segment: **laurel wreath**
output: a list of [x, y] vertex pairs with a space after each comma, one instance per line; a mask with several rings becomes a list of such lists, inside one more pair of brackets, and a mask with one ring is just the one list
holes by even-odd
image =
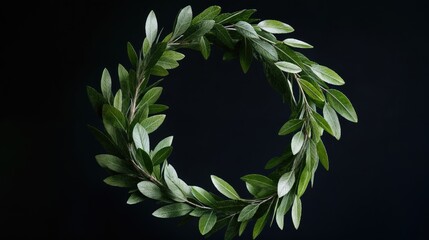
[[[128, 204], [135, 204], [147, 199], [154, 199], [164, 205], [153, 213], [154, 217], [165, 218], [188, 216], [199, 218], [199, 230], [202, 235], [210, 235], [226, 226], [225, 239], [230, 239], [242, 234], [250, 222], [255, 221], [253, 228], [253, 239], [259, 235], [266, 224], [276, 222], [281, 230], [284, 226], [284, 216], [291, 208], [292, 224], [298, 229], [302, 210], [301, 198], [309, 183], [313, 186], [315, 172], [320, 162], [325, 169], [329, 168], [328, 156], [321, 138], [324, 131], [340, 140], [341, 130], [337, 113], [349, 121], [357, 122], [356, 112], [347, 97], [338, 90], [332, 89], [328, 85], [344, 85], [344, 80], [336, 73], [327, 67], [317, 64], [291, 48], [313, 48], [307, 43], [290, 37], [280, 42], [273, 34], [288, 34], [295, 30], [289, 25], [276, 20], [258, 20], [251, 17], [257, 10], [247, 9], [231, 13], [221, 13], [220, 6], [211, 6], [193, 18], [191, 6], [187, 6], [179, 12], [172, 32], [161, 41], [156, 17], [153, 11], [149, 13], [145, 25], [146, 37], [138, 54], [129, 42], [126, 49], [132, 66], [129, 70], [119, 64], [118, 71], [120, 88], [113, 96], [111, 75], [105, 68], [101, 78], [101, 94], [91, 87], [87, 88], [88, 96], [95, 110], [102, 116], [105, 132], [90, 126], [91, 131], [108, 153], [95, 156], [99, 165], [112, 174], [103, 181], [112, 186], [129, 188]], [[190, 186], [180, 178], [174, 168], [167, 160], [172, 152], [173, 136], [167, 137], [151, 148], [149, 135], [159, 128], [167, 115], [161, 113], [169, 108], [157, 102], [162, 92], [159, 80], [150, 84], [150, 77], [163, 77], [169, 74], [168, 70], [176, 68], [185, 56], [177, 51], [186, 48], [200, 51], [205, 60], [209, 57], [212, 45], [225, 50], [225, 60], [238, 58], [243, 71], [247, 72], [254, 58], [261, 62], [270, 85], [280, 93], [285, 103], [289, 104], [291, 111], [290, 119], [280, 128], [279, 135], [293, 134], [291, 143], [282, 154], [268, 161], [264, 169], [271, 169], [270, 175], [251, 174], [240, 177], [245, 183], [248, 191], [253, 197], [249, 199], [241, 197], [233, 187], [220, 177], [212, 175], [211, 179], [215, 187], [226, 199], [197, 186]]]

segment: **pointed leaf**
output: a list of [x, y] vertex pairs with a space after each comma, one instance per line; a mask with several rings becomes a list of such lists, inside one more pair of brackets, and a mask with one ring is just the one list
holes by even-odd
[[239, 58], [241, 67], [244, 73], [248, 73], [247, 72], [249, 69], [253, 59], [253, 49], [247, 39], [245, 39], [241, 42], [239, 50]]
[[209, 43], [208, 39], [203, 36], [204, 37], [200, 37], [199, 43], [200, 49], [200, 51], [205, 60], [207, 60], [209, 58], [211, 50], [210, 41]]
[[129, 96], [130, 94], [130, 90], [129, 75], [128, 71], [120, 64], [118, 66], [118, 73], [120, 85], [120, 87], [124, 96]]
[[184, 39], [184, 41], [195, 40], [196, 40], [203, 36], [210, 31], [213, 27], [215, 23], [215, 21], [213, 20], [204, 20], [199, 23], [195, 25], [191, 26], [185, 34], [186, 35], [187, 35]]
[[327, 92], [327, 97], [328, 101], [333, 108], [343, 117], [348, 120], [352, 122], [358, 122], [358, 118], [354, 108], [351, 103], [349, 99], [341, 92], [337, 90], [333, 89], [329, 89]]
[[310, 68], [314, 74], [323, 81], [330, 84], [335, 85], [341, 85], [345, 84], [344, 80], [335, 72], [331, 69], [325, 66], [314, 64], [315, 65], [311, 65]]
[[130, 42], [128, 42], [127, 45], [127, 49], [128, 57], [132, 65], [135, 67], [137, 66], [138, 60], [137, 54], [134, 48]]
[[241, 236], [244, 231], [245, 230], [247, 226], [249, 221], [244, 221], [242, 222], [241, 223], [239, 229], [239, 236]]
[[221, 11], [221, 7], [217, 6], [211, 6], [207, 8], [202, 12], [196, 16], [194, 18], [192, 21], [192, 25], [196, 24], [204, 20], [212, 20], [217, 16], [218, 16]]
[[249, 205], [248, 205], [242, 209], [238, 217], [238, 222], [241, 222], [246, 221], [252, 219], [255, 214], [257, 211], [259, 207], [259, 205], [257, 204], [251, 204]]
[[159, 128], [164, 121], [166, 116], [165, 114], [161, 114], [159, 115], [155, 115], [147, 118], [142, 121], [141, 122], [140, 124], [144, 127], [148, 134], [153, 132]]
[[231, 240], [239, 234], [239, 230], [240, 226], [238, 222], [236, 217], [232, 217], [229, 222], [228, 226], [225, 233], [224, 240]]
[[131, 194], [127, 201], [127, 204], [132, 205], [142, 202], [144, 199], [144, 198], [139, 192], [135, 192]]
[[330, 134], [334, 136], [334, 135], [330, 126], [326, 120], [318, 113], [314, 111], [313, 110], [312, 114], [317, 124]]
[[318, 152], [319, 159], [323, 167], [327, 170], [329, 170], [329, 161], [326, 149], [322, 141], [319, 141], [317, 145], [317, 154]]
[[217, 217], [214, 211], [209, 212], [211, 213], [207, 213], [203, 215], [202, 216], [199, 221], [199, 230], [202, 235], [205, 235], [213, 228], [217, 221]]
[[180, 217], [186, 215], [194, 209], [194, 208], [187, 204], [183, 203], [172, 203], [174, 204], [167, 205], [162, 207], [155, 211], [152, 215], [159, 218], [169, 218]]
[[311, 169], [307, 168], [309, 167], [307, 165], [302, 171], [300, 177], [299, 183], [298, 185], [298, 189], [297, 193], [298, 197], [301, 197], [305, 191], [311, 178], [312, 174]]
[[286, 135], [297, 130], [302, 127], [303, 121], [304, 120], [298, 119], [291, 119], [284, 124], [279, 131], [278, 135]]
[[149, 181], [142, 181], [138, 183], [137, 186], [140, 192], [145, 196], [151, 199], [158, 200], [162, 200], [163, 198], [162, 190], [155, 184]]
[[142, 101], [143, 103], [147, 103], [149, 105], [154, 104], [159, 98], [162, 92], [162, 87], [154, 87], [147, 91], [145, 95], [143, 96]]
[[176, 23], [174, 27], [173, 34], [171, 38], [173, 40], [177, 38], [177, 37], [181, 35], [188, 29], [191, 24], [192, 18], [192, 10], [191, 6], [187, 6], [180, 11], [176, 20]]
[[333, 136], [338, 140], [340, 139], [341, 135], [341, 128], [338, 117], [334, 109], [327, 103], [325, 103], [323, 110], [323, 114], [324, 118], [330, 126], [332, 130]]
[[101, 79], [101, 90], [102, 94], [106, 100], [110, 103], [113, 97], [111, 87], [112, 83], [110, 74], [106, 68], [103, 71]]
[[114, 127], [124, 130], [126, 129], [126, 121], [127, 121], [122, 113], [117, 109], [112, 106], [105, 104], [103, 107], [102, 111], [103, 121]]
[[174, 149], [170, 146], [166, 146], [168, 147], [165, 147], [156, 152], [154, 156], [152, 161], [154, 166], [162, 164], [170, 155], [172, 153], [172, 149]]
[[294, 205], [293, 203], [292, 212], [292, 220], [295, 228], [298, 229], [300, 223], [302, 211], [302, 204], [300, 198], [297, 196], [295, 196]]
[[148, 153], [142, 149], [140, 148], [138, 148], [137, 151], [137, 159], [141, 166], [145, 168], [150, 174], [153, 172], [153, 166], [152, 161]]
[[137, 149], [138, 148], [142, 149], [146, 152], [149, 152], [150, 150], [150, 143], [149, 136], [147, 132], [143, 126], [138, 123], [137, 123], [134, 128], [133, 131], [133, 137], [134, 143]]
[[230, 199], [239, 200], [240, 198], [238, 194], [232, 186], [228, 183], [222, 179], [216, 176], [212, 175], [211, 174], [211, 179], [214, 185], [218, 191]]
[[228, 31], [220, 24], [215, 24], [213, 28], [213, 30], [214, 34], [219, 41], [223, 44], [230, 49], [232, 49], [234, 48], [234, 44], [232, 39]]
[[243, 37], [251, 39], [259, 39], [259, 37], [252, 25], [244, 21], [240, 21], [235, 24], [235, 27], [238, 33], [240, 33]]
[[279, 180], [277, 187], [277, 193], [279, 198], [284, 196], [289, 193], [289, 192], [292, 188], [295, 182], [295, 175], [294, 171], [289, 171], [291, 172], [284, 173]]
[[263, 175], [257, 174], [249, 174], [242, 177], [240, 178], [244, 181], [253, 185], [254, 186], [269, 189], [274, 189], [276, 188], [275, 184], [273, 180]]
[[104, 179], [104, 182], [109, 185], [111, 186], [120, 187], [131, 188], [135, 188], [139, 180], [132, 176], [124, 174], [119, 174], [121, 175], [113, 175]]
[[120, 173], [132, 173], [134, 172], [129, 163], [124, 160], [112, 155], [106, 154], [100, 154], [95, 156], [97, 163], [102, 167], [107, 168], [115, 172]]
[[298, 66], [295, 64], [289, 62], [283, 61], [279, 61], [281, 62], [276, 62], [275, 65], [281, 70], [285, 72], [292, 73], [298, 73], [302, 71], [302, 69]]
[[158, 27], [157, 19], [155, 14], [154, 11], [151, 11], [148, 16], [146, 21], [145, 26], [146, 37], [148, 40], [150, 45], [152, 45], [157, 37]]
[[88, 86], [87, 89], [87, 94], [93, 108], [97, 114], [101, 114], [102, 109], [103, 105], [107, 103], [106, 99], [103, 96], [103, 95], [93, 88]]
[[282, 230], [283, 230], [284, 224], [284, 215], [288, 212], [291, 207], [294, 200], [294, 194], [290, 193], [283, 197], [279, 206], [277, 209], [276, 214], [276, 220], [278, 227]]
[[170, 137], [167, 137], [160, 141], [157, 145], [154, 150], [154, 152], [158, 152], [160, 149], [171, 146], [173, 141], [173, 136], [168, 136]]
[[325, 98], [322, 92], [320, 91], [309, 82], [303, 79], [299, 79], [299, 82], [304, 91], [308, 96], [314, 100], [321, 102], [325, 102]]
[[176, 61], [180, 61], [180, 60], [184, 59], [185, 55], [176, 51], [168, 50], [163, 53], [162, 57], [164, 57], [172, 59]]
[[119, 89], [114, 98], [114, 104], [113, 102], [114, 107], [120, 111], [122, 110], [122, 91], [120, 90]]
[[301, 149], [304, 143], [304, 139], [305, 139], [303, 132], [299, 131], [301, 132], [297, 132], [293, 137], [291, 143], [291, 147], [293, 155], [296, 155]]
[[302, 48], [304, 49], [309, 48], [313, 48], [313, 46], [303, 41], [297, 39], [291, 38], [287, 38], [289, 39], [285, 39], [283, 42], [288, 45], [292, 47], [298, 48]]
[[252, 45], [253, 47], [261, 56], [270, 61], [276, 61], [278, 60], [278, 56], [277, 52], [273, 46], [269, 43], [265, 41], [258, 39], [252, 39]]
[[160, 104], [153, 104], [149, 106], [149, 114], [155, 114], [163, 112], [169, 109], [170, 108], [166, 105]]
[[252, 234], [253, 239], [256, 239], [260, 234], [265, 226], [267, 222], [268, 215], [270, 211], [270, 207], [265, 213], [264, 215], [257, 219], [257, 220], [254, 226]]
[[192, 194], [197, 200], [205, 205], [213, 207], [216, 206], [216, 201], [212, 195], [207, 191], [202, 188], [197, 186], [192, 186], [194, 187], [191, 187]]
[[275, 34], [280, 34], [293, 32], [294, 30], [291, 26], [285, 23], [275, 20], [264, 20], [258, 24], [258, 28], [259, 27], [265, 31]]

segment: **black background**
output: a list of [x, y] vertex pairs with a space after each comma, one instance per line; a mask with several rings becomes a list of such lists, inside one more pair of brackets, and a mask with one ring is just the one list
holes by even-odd
[[[300, 230], [294, 230], [288, 213], [285, 230], [281, 231], [275, 226], [262, 232], [261, 239], [360, 239], [364, 238], [395, 239], [426, 239], [429, 219], [427, 170], [429, 166], [426, 154], [428, 146], [427, 93], [428, 80], [427, 19], [428, 4], [420, 1], [289, 1], [243, 1], [157, 1], [48, 1], [44, 3], [19, 3], [1, 9], [2, 34], [1, 55], [2, 61], [1, 102], [0, 231], [15, 237], [69, 239], [95, 238], [134, 239], [202, 239], [197, 230], [196, 221], [177, 227], [178, 220], [155, 219], [151, 214], [157, 206], [149, 201], [133, 206], [126, 205], [127, 191], [106, 186], [101, 180], [107, 175], [94, 161], [94, 155], [104, 152], [87, 130], [86, 124], [100, 126], [100, 121], [92, 111], [85, 93], [86, 84], [98, 88], [102, 68], [107, 67], [114, 76], [118, 62], [127, 65], [126, 41], [139, 47], [144, 36], [144, 22], [149, 11], [154, 9], [161, 26], [165, 26], [165, 33], [170, 31], [177, 11], [190, 3], [196, 13], [213, 4], [220, 4], [226, 12], [246, 8], [258, 8], [257, 17], [278, 19], [291, 24], [296, 30], [292, 36], [312, 43], [316, 49], [303, 51], [311, 58], [336, 70], [348, 83], [340, 88], [352, 101], [360, 117], [357, 125], [342, 120], [343, 136], [339, 142], [326, 135], [326, 144], [330, 156], [331, 168], [329, 172], [319, 169], [314, 187], [303, 196], [303, 215]], [[237, 62], [222, 62], [220, 51], [214, 51], [210, 61], [204, 61], [199, 54], [186, 51], [187, 56], [164, 82], [164, 93], [160, 101], [171, 106], [164, 126], [154, 135], [155, 140], [173, 134], [175, 150], [170, 161], [189, 184], [202, 186], [214, 192], [209, 175], [214, 174], [226, 179], [244, 194], [244, 185], [239, 179], [243, 174], [261, 172], [266, 161], [281, 152], [290, 139], [278, 137], [276, 132], [288, 116], [287, 106], [283, 105], [280, 98], [267, 84], [260, 66], [253, 65], [248, 74], [243, 75]], [[221, 233], [211, 239], [222, 239]]]

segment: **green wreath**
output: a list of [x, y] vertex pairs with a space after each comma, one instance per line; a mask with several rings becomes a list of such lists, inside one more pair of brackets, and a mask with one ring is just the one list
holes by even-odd
[[[332, 89], [328, 85], [344, 85], [343, 79], [332, 70], [314, 62], [291, 48], [313, 48], [307, 43], [290, 37], [280, 42], [273, 34], [287, 34], [295, 31], [291, 26], [276, 20], [266, 20], [260, 21], [251, 17], [257, 10], [247, 9], [231, 13], [221, 13], [220, 6], [211, 6], [193, 18], [191, 6], [187, 6], [180, 11], [176, 19], [172, 33], [161, 40], [155, 13], [151, 10], [145, 24], [146, 36], [141, 50], [137, 53], [131, 44], [127, 45], [128, 54], [132, 67], [128, 70], [120, 64], [118, 70], [120, 89], [113, 95], [111, 87], [111, 76], [106, 69], [102, 72], [101, 93], [88, 86], [87, 92], [94, 109], [102, 116], [105, 132], [92, 127], [89, 128], [108, 153], [95, 156], [99, 165], [109, 170], [110, 176], [103, 181], [112, 186], [129, 188], [128, 204], [135, 204], [149, 198], [158, 201], [164, 205], [153, 213], [154, 217], [165, 218], [188, 216], [199, 218], [199, 230], [202, 235], [210, 235], [226, 226], [225, 240], [242, 234], [250, 222], [255, 221], [253, 228], [253, 238], [257, 237], [267, 223], [273, 224], [274, 219], [281, 230], [284, 225], [284, 215], [291, 209], [292, 220], [296, 229], [299, 225], [302, 209], [301, 198], [309, 183], [313, 184], [315, 174], [319, 161], [327, 171], [329, 167], [328, 156], [321, 137], [325, 131], [339, 140], [341, 131], [337, 113], [349, 121], [357, 122], [357, 115], [352, 105], [346, 96], [338, 90]], [[271, 169], [270, 175], [250, 174], [242, 177], [250, 194], [254, 197], [250, 199], [243, 198], [224, 180], [212, 174], [211, 179], [216, 189], [228, 199], [220, 197], [197, 186], [190, 186], [180, 178], [171, 164], [166, 161], [172, 152], [172, 136], [164, 139], [151, 148], [149, 135], [159, 128], [167, 115], [159, 114], [169, 108], [157, 102], [162, 92], [160, 80], [150, 83], [150, 77], [165, 77], [169, 70], [179, 67], [178, 61], [186, 57], [177, 51], [184, 48], [200, 51], [205, 59], [209, 57], [212, 45], [225, 50], [224, 59], [238, 58], [243, 71], [247, 72], [254, 58], [263, 64], [268, 81], [272, 87], [280, 93], [285, 103], [289, 104], [291, 111], [290, 119], [280, 128], [279, 135], [294, 134], [290, 144], [282, 155], [275, 157], [267, 162], [265, 169]], [[323, 116], [317, 112], [323, 112]]]

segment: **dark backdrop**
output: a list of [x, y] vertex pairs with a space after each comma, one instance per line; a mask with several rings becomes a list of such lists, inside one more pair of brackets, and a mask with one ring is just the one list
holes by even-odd
[[[11, 7], [1, 7], [2, 36], [1, 53], [2, 62], [1, 107], [0, 229], [2, 233], [29, 238], [40, 236], [58, 239], [106, 238], [125, 239], [201, 239], [195, 221], [179, 227], [176, 220], [161, 220], [150, 216], [157, 206], [149, 201], [133, 206], [126, 205], [127, 191], [106, 186], [101, 180], [107, 175], [95, 162], [93, 155], [104, 152], [87, 130], [86, 123], [101, 126], [86, 97], [85, 86], [90, 85], [98, 88], [101, 71], [105, 66], [114, 74], [118, 63], [128, 64], [126, 54], [126, 41], [139, 47], [144, 35], [144, 22], [149, 10], [155, 10], [160, 24], [169, 33], [178, 9], [190, 3], [196, 13], [213, 4], [220, 4], [226, 12], [246, 8], [258, 8], [257, 17], [283, 20], [296, 28], [292, 36], [313, 43], [316, 49], [304, 51], [308, 56], [340, 73], [347, 83], [342, 89], [353, 102], [359, 116], [359, 124], [342, 121], [343, 135], [339, 142], [327, 137], [326, 144], [330, 155], [331, 171], [318, 170], [314, 189], [307, 191], [303, 198], [303, 215], [300, 230], [294, 231], [288, 214], [284, 232], [274, 227], [262, 233], [260, 239], [373, 239], [427, 239], [428, 211], [428, 173], [427, 80], [428, 57], [427, 18], [428, 4], [421, 1], [280, 1], [223, 1], [159, 1], [50, 1], [32, 4], [15, 2]], [[186, 181], [213, 190], [208, 175], [215, 174], [231, 182], [241, 193], [245, 188], [238, 178], [246, 173], [261, 172], [266, 161], [280, 152], [290, 139], [278, 137], [275, 133], [288, 116], [288, 110], [279, 97], [268, 85], [259, 66], [253, 65], [248, 75], [241, 74], [238, 62], [222, 62], [220, 53], [216, 50], [208, 62], [198, 54], [186, 51], [187, 57], [163, 84], [165, 91], [160, 101], [171, 106], [165, 123], [155, 138], [173, 134], [175, 150], [170, 161]], [[211, 239], [223, 239], [219, 233]]]

